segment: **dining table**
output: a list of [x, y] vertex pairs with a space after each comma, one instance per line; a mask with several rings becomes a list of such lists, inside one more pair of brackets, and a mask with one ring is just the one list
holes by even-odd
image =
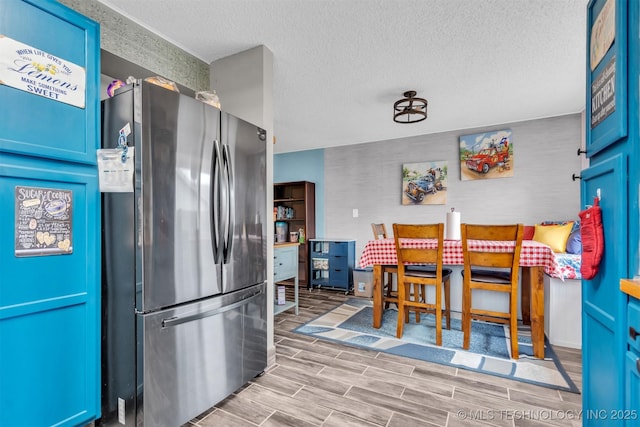
[[[553, 252], [549, 246], [533, 240], [523, 240], [520, 255], [521, 279], [521, 311], [523, 324], [530, 325], [534, 358], [544, 359], [544, 273], [554, 276], [560, 272]], [[395, 242], [393, 238], [371, 240], [366, 243], [359, 261], [360, 268], [373, 267], [373, 328], [380, 328], [382, 323], [383, 303], [383, 295], [382, 274], [385, 266], [397, 266], [397, 259]], [[443, 265], [464, 265], [461, 240], [444, 240]], [[470, 250], [480, 248], [495, 252], [512, 252], [516, 242], [477, 240], [469, 240], [468, 244]], [[418, 248], [437, 248], [437, 240], [433, 239], [407, 239], [406, 244]]]

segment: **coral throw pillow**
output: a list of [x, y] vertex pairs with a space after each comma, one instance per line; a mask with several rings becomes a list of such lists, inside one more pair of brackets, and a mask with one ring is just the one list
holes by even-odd
[[570, 222], [564, 225], [540, 225], [536, 224], [533, 239], [534, 240], [547, 245], [551, 247], [552, 251], [558, 253], [562, 253], [566, 251], [566, 245], [573, 226], [573, 222]]
[[535, 231], [535, 227], [533, 226], [525, 225], [524, 227], [524, 231], [523, 240], [532, 240]]

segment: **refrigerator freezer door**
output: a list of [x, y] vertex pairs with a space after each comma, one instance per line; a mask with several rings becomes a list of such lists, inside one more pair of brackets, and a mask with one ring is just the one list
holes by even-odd
[[216, 404], [260, 373], [266, 368], [266, 282], [234, 293], [219, 296], [200, 302], [137, 317], [142, 323], [144, 341], [142, 350], [143, 365], [142, 397], [142, 408], [138, 406], [138, 418], [142, 417], [145, 426], [172, 427], [182, 425]]
[[223, 293], [231, 292], [266, 280], [266, 227], [272, 218], [266, 214], [266, 134], [264, 130], [243, 120], [223, 112], [221, 116], [221, 131], [223, 150], [223, 157], [225, 161], [224, 178], [228, 202], [228, 219], [224, 225], [224, 236]]
[[[108, 264], [110, 269], [135, 271], [136, 295], [136, 309], [141, 312], [152, 311], [221, 293], [221, 265], [214, 263], [212, 210], [214, 206], [212, 168], [214, 144], [219, 139], [220, 111], [199, 101], [155, 85], [144, 82], [130, 87], [103, 102], [103, 148], [116, 148], [120, 130], [130, 128], [132, 133], [126, 137], [128, 146], [135, 146], [135, 193], [104, 193], [105, 200], [114, 199], [111, 211], [106, 214], [105, 220], [110, 226], [105, 238], [112, 247], [111, 252], [121, 257], [120, 262]], [[133, 224], [135, 231], [120, 224]]]
[[142, 84], [142, 134], [139, 160], [141, 177], [143, 241], [139, 245], [142, 249], [143, 270], [142, 306], [137, 309], [146, 312], [218, 294], [222, 291], [220, 264], [214, 263], [215, 228], [213, 211], [216, 207], [212, 175], [214, 145], [219, 138], [220, 114], [219, 110], [187, 96], [147, 83]]

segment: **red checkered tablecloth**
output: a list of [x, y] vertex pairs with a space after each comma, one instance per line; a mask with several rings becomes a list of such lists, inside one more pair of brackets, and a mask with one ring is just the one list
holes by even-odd
[[[543, 266], [546, 273], [553, 277], [561, 277], [561, 273], [553, 252], [549, 246], [532, 240], [524, 240], [522, 246], [520, 260], [520, 265], [526, 267]], [[395, 242], [393, 238], [370, 240], [366, 245], [361, 256], [359, 264], [363, 268], [377, 264], [384, 265], [392, 265], [397, 264]], [[444, 244], [443, 265], [463, 265], [462, 245], [460, 240], [446, 240]], [[481, 249], [493, 252], [504, 252], [513, 251], [514, 242], [469, 240], [470, 249]], [[416, 248], [434, 248], [438, 245], [436, 240], [428, 240], [406, 239], [407, 246], [412, 246]]]

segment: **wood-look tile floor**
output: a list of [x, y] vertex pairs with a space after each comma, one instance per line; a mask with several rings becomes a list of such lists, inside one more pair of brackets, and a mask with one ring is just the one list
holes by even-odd
[[[342, 427], [355, 426], [447, 426], [578, 426], [582, 425], [581, 408], [581, 395], [537, 386], [469, 371], [328, 342], [290, 332], [295, 328], [338, 305], [349, 297], [337, 291], [300, 289], [300, 311], [297, 317], [292, 309], [275, 317], [276, 364], [265, 373], [210, 410], [188, 423], [189, 427], [310, 426]], [[564, 367], [576, 384], [581, 388], [581, 351], [573, 349], [554, 347]]]

